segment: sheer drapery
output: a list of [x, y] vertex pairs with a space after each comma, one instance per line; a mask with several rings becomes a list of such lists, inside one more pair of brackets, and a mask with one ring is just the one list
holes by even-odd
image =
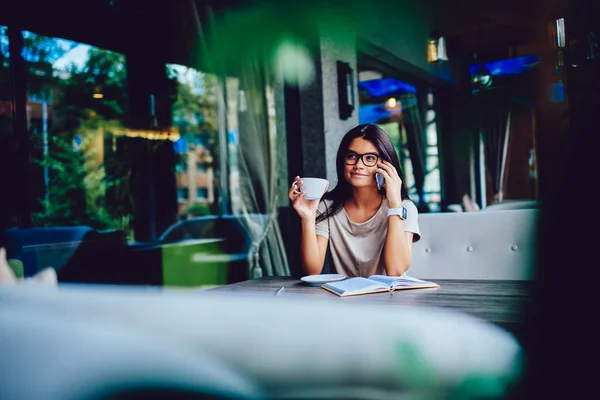
[[223, 84], [218, 94], [218, 103], [223, 105], [226, 123], [220, 138], [226, 145], [220, 147], [221, 169], [220, 174], [227, 177], [221, 180], [227, 188], [221, 198], [223, 211], [228, 210], [236, 217], [250, 243], [247, 256], [250, 278], [275, 275], [282, 276], [290, 273], [278, 219], [278, 201], [276, 184], [280, 175], [287, 176], [287, 171], [277, 168], [278, 157], [275, 152], [278, 136], [285, 132], [277, 132], [273, 122], [275, 108], [266, 97], [271, 89], [270, 81], [271, 71], [265, 67], [265, 48], [244, 40], [237, 34], [248, 28], [239, 20], [249, 16], [221, 12], [217, 19], [210, 8], [198, 8], [192, 0], [180, 4], [185, 10], [179, 13], [183, 18], [181, 28], [187, 31], [186, 36], [191, 39], [185, 46], [190, 60], [222, 78]]
[[509, 138], [510, 126], [510, 112], [488, 118], [481, 126], [481, 130], [483, 134], [485, 153], [485, 164], [490, 176], [494, 197], [500, 202], [503, 197], [503, 180], [506, 161], [507, 147]]
[[426, 171], [425, 160], [425, 128], [423, 124], [421, 113], [417, 96], [414, 94], [408, 94], [403, 96], [402, 101], [402, 106], [403, 122], [407, 135], [407, 145], [409, 150], [415, 183], [415, 188], [419, 197], [419, 204], [424, 203], [423, 193], [423, 189]]
[[278, 222], [278, 212], [277, 181], [280, 174], [287, 176], [287, 172], [278, 169], [276, 163], [277, 157], [275, 153], [277, 132], [273, 132], [275, 125], [269, 124], [270, 108], [266, 95], [270, 87], [266, 84], [259, 58], [253, 64], [246, 63], [241, 72], [238, 99], [246, 103], [238, 105], [239, 134], [238, 161], [240, 202], [233, 212], [240, 219], [252, 243], [248, 255], [251, 278], [275, 275], [289, 275], [290, 271], [285, 253], [283, 240]]

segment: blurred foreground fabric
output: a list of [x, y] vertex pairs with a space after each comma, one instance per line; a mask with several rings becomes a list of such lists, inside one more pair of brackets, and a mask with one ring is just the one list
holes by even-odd
[[521, 346], [509, 333], [482, 320], [451, 310], [405, 307], [378, 309], [372, 306], [316, 300], [299, 302], [293, 299], [214, 295], [189, 291], [133, 287], [62, 284], [57, 287], [19, 286], [0, 288], [0, 373], [3, 383], [0, 387], [0, 399], [54, 399], [129, 398], [146, 390], [166, 390], [172, 393], [190, 393], [192, 398], [449, 398], [503, 398], [521, 376]]

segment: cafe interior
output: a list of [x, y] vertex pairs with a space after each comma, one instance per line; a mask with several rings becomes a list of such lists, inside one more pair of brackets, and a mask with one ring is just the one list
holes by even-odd
[[[23, 0], [0, 12], [0, 246], [0, 267], [5, 264], [0, 287], [0, 386], [1, 399], [252, 399], [507, 398], [586, 397], [594, 379], [586, 369], [573, 368], [590, 331], [583, 307], [594, 300], [564, 280], [570, 266], [590, 266], [595, 235], [583, 235], [599, 221], [594, 199], [600, 73], [600, 5], [591, 0], [459, 1], [347, 1], [188, 0], [147, 2], [140, 0]], [[413, 244], [410, 275], [440, 284], [438, 290], [420, 289], [342, 298], [302, 281], [301, 223], [287, 193], [296, 176], [328, 179], [330, 191], [337, 184], [336, 153], [343, 135], [358, 124], [376, 124], [387, 132], [399, 157], [409, 198], [417, 207], [422, 240]], [[322, 275], [336, 273], [331, 257], [326, 259]], [[571, 212], [574, 203], [585, 216]], [[49, 267], [54, 277], [44, 282]]]

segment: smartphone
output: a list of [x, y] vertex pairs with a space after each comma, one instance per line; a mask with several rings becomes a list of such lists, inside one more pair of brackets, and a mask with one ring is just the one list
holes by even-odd
[[375, 178], [378, 190], [382, 191], [382, 187], [384, 183], [384, 179], [383, 175], [376, 171]]

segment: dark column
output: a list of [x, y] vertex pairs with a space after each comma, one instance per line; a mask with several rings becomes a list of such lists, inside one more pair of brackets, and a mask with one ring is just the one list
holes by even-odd
[[[600, 58], [586, 59], [586, 49], [590, 32], [600, 33], [600, 11], [598, 2], [581, 0], [577, 2], [538, 1], [540, 20], [536, 22], [541, 40], [547, 40], [547, 27], [555, 17], [564, 16], [566, 21], [568, 46], [565, 59], [566, 104], [552, 104], [549, 99], [550, 84], [556, 83], [556, 51], [549, 40], [543, 43], [542, 60], [542, 75], [538, 89], [537, 116], [540, 181], [540, 197], [544, 205], [539, 233], [540, 241], [536, 282], [537, 290], [527, 318], [527, 336], [524, 342], [528, 363], [526, 386], [528, 390], [521, 398], [586, 398], [597, 389], [597, 370], [588, 361], [597, 359], [598, 324], [592, 316], [596, 311], [597, 293], [585, 285], [598, 280], [598, 237], [596, 228], [600, 222], [597, 202], [592, 193], [597, 185], [599, 169], [598, 111], [600, 107]], [[567, 284], [567, 276], [582, 276], [583, 284]], [[572, 213], [572, 217], [560, 217], [566, 213]]]
[[[177, 220], [177, 212], [175, 168], [176, 156], [171, 142], [135, 138], [126, 140], [132, 163], [130, 186], [133, 199], [133, 212], [134, 216], [133, 227], [136, 240], [143, 241], [154, 240], [170, 225]], [[157, 26], [160, 26], [160, 17], [151, 15], [145, 23], [130, 32], [131, 40], [127, 54], [127, 66], [130, 101], [130, 118], [129, 127], [133, 129], [165, 129], [171, 126], [171, 105], [168, 94], [168, 86], [164, 58], [166, 42]]]
[[1, 163], [6, 165], [6, 169], [2, 167], [4, 193], [3, 197], [9, 194], [2, 202], [6, 201], [8, 214], [12, 216], [12, 223], [16, 223], [21, 227], [31, 227], [31, 211], [32, 205], [31, 201], [29, 180], [30, 172], [30, 150], [29, 135], [27, 129], [26, 104], [25, 62], [21, 54], [23, 41], [19, 26], [13, 26], [8, 27], [10, 62], [10, 68], [12, 84], [12, 96], [11, 100], [13, 108], [12, 121], [13, 133], [8, 150], [7, 159]]
[[[435, 98], [440, 119], [440, 162], [443, 186], [443, 198], [442, 211], [450, 204], [461, 203], [463, 194], [471, 194], [471, 189], [475, 189], [478, 197], [479, 188], [477, 172], [478, 152], [478, 142], [477, 115], [473, 107], [468, 60], [465, 58], [461, 60], [456, 60], [454, 72], [457, 77], [456, 84], [442, 87]], [[475, 151], [476, 174], [475, 188], [471, 188], [470, 150]], [[476, 196], [473, 201], [481, 202]]]
[[301, 143], [302, 147], [290, 150], [302, 152], [302, 171], [304, 176], [327, 177], [327, 158], [332, 155], [326, 154], [323, 87], [321, 71], [321, 52], [319, 47], [315, 45], [313, 49], [313, 58], [315, 69], [315, 76], [313, 82], [299, 91], [300, 132], [302, 137]]
[[[310, 176], [323, 177], [327, 176], [326, 163], [326, 157], [331, 156], [326, 154], [325, 147], [325, 134], [323, 100], [323, 92], [321, 74], [321, 58], [319, 46], [315, 44], [313, 50], [313, 60], [315, 64], [315, 78], [311, 84], [303, 88], [286, 84], [284, 89], [285, 107], [285, 119], [287, 147], [287, 162], [288, 168], [287, 181], [289, 187], [295, 176]], [[301, 229], [300, 219], [291, 206], [280, 208], [280, 221], [290, 268], [292, 275], [301, 276], [303, 272], [300, 262], [300, 254], [299, 249]], [[314, 39], [314, 43], [318, 43], [318, 39]]]
[[439, 89], [434, 92], [436, 119], [439, 134], [438, 135], [439, 160], [441, 184], [442, 211], [446, 211], [446, 207], [451, 204], [460, 202], [460, 197], [457, 185], [457, 178], [454, 170], [455, 158], [452, 148], [455, 119], [457, 118], [452, 111], [453, 95], [456, 88], [448, 86]]

